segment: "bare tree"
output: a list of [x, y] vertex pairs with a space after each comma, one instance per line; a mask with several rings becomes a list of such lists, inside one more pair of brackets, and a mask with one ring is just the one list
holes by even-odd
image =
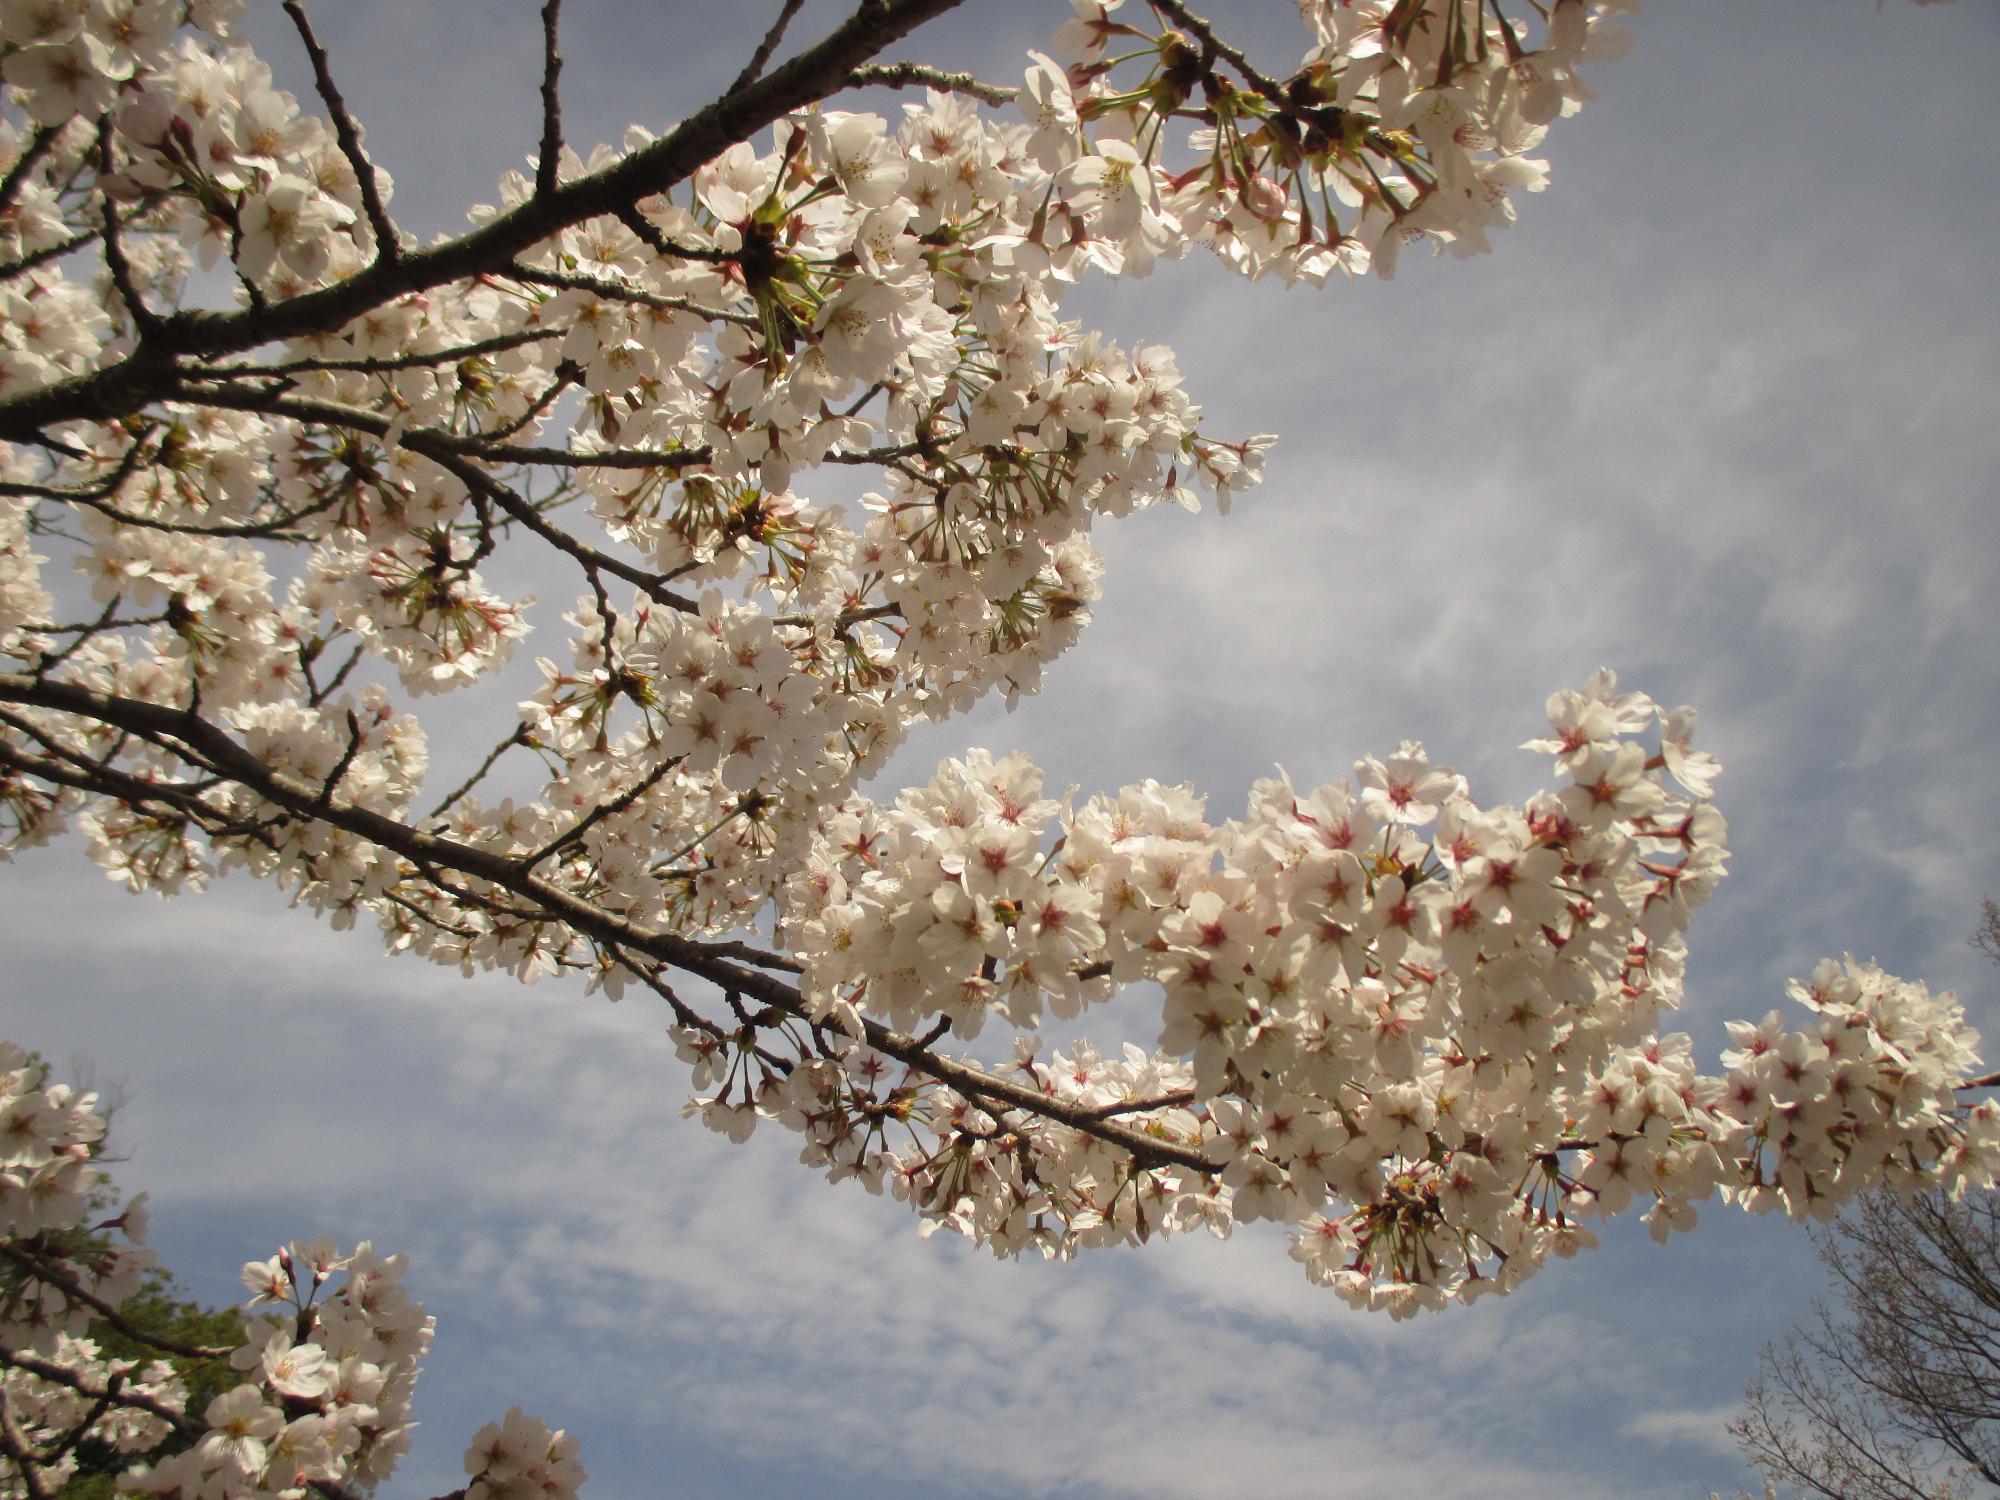
[[[1772, 1481], [1827, 1500], [1946, 1500], [2000, 1494], [2000, 1199], [1989, 1192], [1954, 1201], [1940, 1195], [1901, 1200], [1879, 1191], [1865, 1197], [1830, 1227], [1813, 1231], [1819, 1254], [1834, 1282], [1839, 1306], [1816, 1300], [1811, 1320], [1761, 1352], [1759, 1373], [1747, 1391], [1748, 1412], [1731, 1429], [1750, 1460]], [[1972, 943], [2000, 964], [2000, 905], [1988, 898]]]

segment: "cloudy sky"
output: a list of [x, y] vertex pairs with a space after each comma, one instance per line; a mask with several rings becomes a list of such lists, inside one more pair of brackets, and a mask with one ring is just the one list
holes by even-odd
[[[1482, 800], [1525, 796], [1546, 768], [1523, 751], [1547, 694], [1604, 664], [1663, 701], [1698, 705], [1733, 834], [1733, 875], [1695, 924], [1686, 1026], [1712, 1061], [1726, 1019], [1781, 1005], [1783, 980], [1844, 949], [1957, 992], [1997, 1036], [1996, 977], [1966, 946], [1982, 892], [1999, 893], [2000, 299], [2000, 153], [1989, 117], [2000, 37], [1996, 0], [1923, 8], [1895, 0], [1655, 0], [1630, 59], [1594, 72], [1602, 99], [1552, 135], [1553, 185], [1482, 261], [1406, 260], [1399, 281], [1295, 290], [1241, 283], [1199, 258], [1078, 297], [1073, 312], [1123, 339], [1171, 342], [1215, 433], [1279, 432], [1266, 486], [1225, 518], [1158, 512], [1101, 531], [1108, 597], [1040, 699], [926, 732], [874, 788], [881, 798], [970, 743], [1031, 751], [1056, 786], [1191, 780], [1226, 817], [1275, 762], [1312, 785], [1409, 736], [1470, 775]], [[806, 1174], [774, 1131], [736, 1149], [677, 1116], [686, 1091], [656, 1010], [385, 960], [366, 937], [329, 932], [241, 878], [173, 904], [124, 896], [65, 843], [0, 868], [3, 1031], [122, 1093], [123, 1182], [155, 1193], [157, 1245], [199, 1295], [233, 1301], [240, 1262], [317, 1231], [405, 1250], [440, 1331], [418, 1401], [425, 1424], [394, 1494], [450, 1489], [469, 1433], [514, 1402], [580, 1434], [598, 1500], [762, 1494], [1147, 1497], [1363, 1495], [1685, 1497], [1749, 1482], [1721, 1429], [1763, 1344], [1804, 1313], [1818, 1274], [1796, 1227], [1710, 1209], [1698, 1234], [1661, 1249], [1633, 1222], [1508, 1299], [1392, 1327], [1305, 1285], [1275, 1233], [1106, 1253], [1069, 1266], [994, 1263], [943, 1237], [920, 1243], [903, 1209]], [[531, 0], [339, 0], [316, 17], [411, 227], [441, 233], [533, 148], [537, 32]], [[763, 7], [568, 0], [568, 119], [577, 142], [670, 123], [731, 77], [764, 25]], [[946, 19], [909, 51], [1008, 80], [1069, 7], [1021, 0]], [[1296, 53], [1284, 0], [1214, 0], [1282, 71]], [[255, 39], [291, 88], [306, 85], [273, 3], [253, 0]]]

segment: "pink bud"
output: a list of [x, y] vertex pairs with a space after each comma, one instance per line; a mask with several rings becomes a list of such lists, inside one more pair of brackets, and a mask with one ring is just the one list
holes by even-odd
[[1256, 174], [1241, 186], [1240, 195], [1245, 207], [1258, 218], [1273, 222], [1283, 217], [1289, 202], [1289, 194], [1276, 182], [1263, 174]]

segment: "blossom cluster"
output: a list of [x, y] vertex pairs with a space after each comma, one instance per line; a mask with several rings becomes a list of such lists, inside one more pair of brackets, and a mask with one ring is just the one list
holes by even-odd
[[[401, 1285], [404, 1257], [382, 1255], [366, 1242], [345, 1253], [325, 1239], [295, 1244], [242, 1270], [250, 1297], [243, 1341], [236, 1348], [190, 1351], [194, 1357], [225, 1363], [242, 1377], [195, 1418], [185, 1412], [187, 1388], [172, 1362], [105, 1359], [86, 1330], [136, 1293], [152, 1261], [143, 1196], [99, 1219], [109, 1180], [93, 1160], [105, 1126], [93, 1095], [45, 1082], [45, 1071], [14, 1043], [0, 1042], [0, 1329], [0, 1362], [10, 1444], [0, 1455], [0, 1496], [45, 1495], [75, 1471], [78, 1440], [84, 1437], [140, 1460], [120, 1477], [119, 1491], [207, 1500], [293, 1500], [306, 1494], [373, 1490], [410, 1443], [410, 1396], [435, 1323]], [[516, 1410], [476, 1436], [465, 1458], [474, 1493], [488, 1500], [563, 1500], [585, 1478], [570, 1440]], [[192, 1440], [169, 1454], [154, 1453], [176, 1433]], [[163, 1343], [161, 1353], [191, 1354]]]
[[[1066, 1020], [1122, 982], [1152, 980], [1165, 992], [1159, 1055], [1106, 1066], [1088, 1049], [1024, 1070], [1045, 1093], [1202, 1152], [1217, 1169], [1106, 1173], [1102, 1146], [1060, 1121], [1007, 1129], [951, 1089], [897, 1105], [902, 1079], [873, 1055], [814, 1075], [820, 1109], [800, 1109], [797, 1074], [761, 1101], [763, 1113], [809, 1132], [808, 1160], [905, 1177], [922, 1212], [1010, 1255], [1032, 1244], [1056, 1254], [1106, 1234], [1269, 1218], [1289, 1223], [1307, 1273], [1360, 1303], [1401, 1310], [1508, 1287], [1580, 1241], [1579, 1223], [1641, 1203], [1657, 1236], [1693, 1225], [1696, 1203], [1719, 1192], [1752, 1208], [1825, 1216], [1867, 1184], [1989, 1186], [2000, 1158], [1993, 1106], [1960, 1107], [1953, 1087], [1977, 1068], [1976, 1038], [1955, 1001], [1849, 961], [1794, 992], [1820, 1016], [1814, 1031], [1737, 1025], [1721, 1078], [1698, 1073], [1688, 1036], [1659, 1032], [1681, 998], [1686, 926], [1724, 873], [1726, 825], [1707, 799], [1718, 766], [1693, 745], [1693, 713], [1663, 709], [1604, 674], [1549, 700], [1550, 734], [1529, 746], [1553, 753], [1565, 784], [1518, 807], [1480, 807], [1461, 778], [1413, 743], [1357, 763], [1353, 780], [1302, 792], [1283, 778], [1258, 783], [1244, 819], [1212, 828], [1191, 791], [1143, 783], [1072, 809], [1042, 796], [1039, 774], [1021, 757], [968, 756], [886, 810], [855, 798], [828, 816], [807, 866], [793, 878], [786, 937], [806, 961], [804, 990], [813, 1015], [861, 1037], [864, 1012], [907, 1034], [937, 1023], [971, 1037], [993, 1016], [1032, 1031], [1045, 1007]], [[923, 1126], [915, 1145], [892, 1151], [855, 1126], [888, 1114]], [[837, 1136], [887, 1154], [872, 1168]]]

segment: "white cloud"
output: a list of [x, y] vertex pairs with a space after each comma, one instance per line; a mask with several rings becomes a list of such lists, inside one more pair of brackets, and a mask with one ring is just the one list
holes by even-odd
[[1622, 1430], [1627, 1434], [1661, 1446], [1684, 1445], [1703, 1448], [1725, 1457], [1736, 1457], [1737, 1446], [1727, 1429], [1729, 1422], [1743, 1415], [1743, 1407], [1739, 1401], [1709, 1407], [1652, 1411], [1628, 1421]]

